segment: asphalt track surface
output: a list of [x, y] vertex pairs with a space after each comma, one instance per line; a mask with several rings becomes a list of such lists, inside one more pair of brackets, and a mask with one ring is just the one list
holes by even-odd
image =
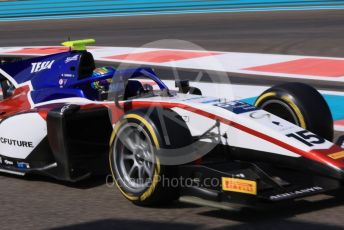
[[[137, 207], [126, 201], [119, 192], [105, 184], [105, 177], [96, 177], [73, 186], [41, 177], [19, 178], [0, 174], [0, 229], [159, 229], [230, 229], [234, 230], [249, 229], [322, 229], [335, 230], [344, 229], [344, 198], [340, 197], [319, 196], [287, 205], [265, 210], [224, 211], [206, 207], [200, 207], [176, 202], [169, 206], [154, 208]], [[180, 39], [190, 41], [210, 50], [316, 55], [344, 57], [344, 11], [325, 11], [297, 12], [244, 13], [236, 14], [212, 14], [134, 17], [63, 20], [54, 20], [23, 22], [0, 23], [0, 46], [49, 45], [55, 45], [69, 37], [73, 39], [92, 37], [98, 41], [97, 45], [120, 46], [140, 46], [146, 43], [162, 39]]]

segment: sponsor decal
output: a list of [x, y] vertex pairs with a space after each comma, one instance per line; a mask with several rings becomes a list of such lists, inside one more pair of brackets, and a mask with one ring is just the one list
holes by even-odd
[[228, 191], [242, 193], [254, 195], [258, 194], [257, 193], [257, 186], [256, 181], [241, 179], [236, 178], [232, 178], [222, 177], [222, 190], [224, 191]]
[[274, 126], [278, 127], [280, 131], [284, 131], [292, 128], [294, 127], [290, 124], [285, 122], [286, 123], [281, 123], [284, 121], [279, 121], [273, 120], [272, 115], [264, 111], [260, 110], [259, 111], [251, 112], [249, 116], [254, 119], [266, 119], [270, 121]]
[[245, 174], [241, 173], [233, 175], [237, 178], [245, 178], [246, 177]]
[[32, 142], [28, 141], [25, 141], [12, 139], [1, 137], [0, 136], [0, 141], [1, 143], [13, 146], [20, 147], [32, 148], [34, 147]]
[[276, 121], [272, 121], [272, 125], [273, 124], [277, 126], [283, 127], [283, 126], [280, 122]]
[[68, 109], [72, 109], [75, 110], [79, 109], [79, 106], [74, 104], [68, 104], [64, 105], [64, 106], [60, 108], [60, 112], [61, 114], [65, 113]]
[[182, 118], [184, 121], [188, 123], [189, 121], [190, 123], [190, 117], [185, 115], [183, 115]]
[[336, 160], [339, 159], [344, 158], [344, 151], [340, 151], [340, 152], [333, 153], [328, 155], [329, 157]]
[[323, 188], [318, 186], [314, 186], [316, 187], [312, 187], [303, 189], [290, 192], [274, 195], [270, 196], [271, 201], [272, 200], [275, 200], [286, 199], [301, 195], [305, 195], [304, 194], [317, 192], [323, 190]]
[[264, 118], [271, 119], [271, 114], [267, 113], [259, 113], [259, 111], [254, 112], [250, 113], [250, 117], [254, 119], [262, 119]]
[[16, 166], [17, 168], [24, 169], [28, 169], [30, 168], [30, 164], [25, 162], [13, 160], [8, 159], [1, 157], [0, 158], [0, 164], [5, 164], [7, 166]]
[[10, 117], [2, 121], [0, 127], [0, 145], [1, 153], [0, 153], [3, 157], [10, 157], [16, 159], [26, 159], [30, 154], [35, 147], [46, 137], [47, 133], [46, 121], [44, 119], [38, 112], [33, 113], [25, 113]]
[[184, 99], [181, 101], [190, 101], [197, 100], [205, 98], [204, 96], [199, 96], [195, 97]]
[[213, 105], [226, 109], [237, 114], [239, 114], [252, 111], [259, 110], [258, 108], [254, 106], [244, 102], [240, 101], [232, 101], [230, 102], [224, 102], [216, 104]]
[[76, 76], [74, 74], [70, 74], [65, 73], [61, 74], [62, 77], [69, 78], [73, 78]]
[[4, 160], [4, 164], [9, 165], [14, 165], [13, 161], [7, 160], [8, 159]]
[[67, 57], [65, 60], [65, 64], [66, 64], [72, 61], [77, 61], [79, 59], [79, 55], [75, 55], [71, 57]]
[[67, 83], [68, 79], [60, 79], [59, 82], [60, 88], [64, 88], [62, 87]]
[[212, 99], [210, 100], [202, 101], [203, 104], [208, 104], [213, 103], [220, 102], [220, 99]]
[[51, 69], [52, 66], [55, 61], [56, 60], [52, 60], [52, 61], [39, 62], [35, 63], [31, 63], [32, 66], [31, 73], [35, 73], [39, 72], [43, 70]]
[[29, 163], [21, 162], [17, 162], [17, 167], [23, 169], [29, 169], [30, 167]]

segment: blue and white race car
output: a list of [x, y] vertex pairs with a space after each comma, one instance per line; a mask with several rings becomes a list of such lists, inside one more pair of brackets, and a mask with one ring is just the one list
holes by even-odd
[[[254, 106], [243, 102], [201, 96], [201, 90], [189, 86], [186, 81], [177, 82], [180, 91], [171, 91], [151, 68], [116, 69], [112, 67], [96, 68], [92, 55], [84, 47], [93, 40], [82, 40], [63, 43], [71, 49], [65, 52], [1, 64], [0, 69], [3, 98], [0, 102], [0, 172], [20, 175], [36, 173], [50, 176], [63, 181], [78, 181], [95, 174], [111, 173], [120, 192], [129, 200], [139, 205], [155, 205], [188, 196], [218, 204], [233, 202], [273, 202], [341, 189], [344, 181], [344, 151], [332, 142], [333, 134], [333, 123], [330, 111], [325, 101], [317, 91], [308, 85], [297, 83], [289, 83], [272, 87], [259, 96]], [[160, 89], [154, 90], [151, 82]]]

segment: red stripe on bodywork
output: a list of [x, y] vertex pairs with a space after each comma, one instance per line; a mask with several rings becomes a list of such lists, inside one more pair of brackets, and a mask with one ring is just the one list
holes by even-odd
[[39, 110], [38, 113], [44, 120], [47, 120], [47, 116], [49, 111], [47, 110]]
[[133, 109], [145, 107], [158, 106], [165, 108], [175, 108], [175, 107], [187, 110], [209, 118], [231, 126], [245, 132], [274, 144], [292, 152], [296, 153], [306, 158], [325, 164], [329, 164], [333, 165], [337, 167], [344, 167], [344, 162], [337, 161], [327, 156], [327, 155], [332, 153], [337, 150], [333, 146], [329, 149], [321, 150], [312, 150], [311, 152], [307, 152], [267, 135], [252, 129], [230, 120], [202, 110], [184, 104], [178, 103], [158, 102], [138, 101], [134, 101], [127, 105], [129, 109]]
[[24, 86], [19, 88], [18, 88], [14, 91], [13, 95], [8, 98], [7, 98], [0, 102], [0, 107], [2, 112], [6, 112], [2, 114], [0, 116], [1, 119], [21, 112], [25, 112], [31, 109], [31, 106], [27, 95], [29, 91], [29, 86]]
[[283, 62], [272, 64], [253, 67], [247, 68], [245, 70], [257, 71], [264, 72], [268, 72], [286, 74], [292, 74], [305, 75], [327, 77], [340, 77], [344, 76], [344, 60], [340, 60], [321, 58], [304, 58], [300, 59], [291, 61]]

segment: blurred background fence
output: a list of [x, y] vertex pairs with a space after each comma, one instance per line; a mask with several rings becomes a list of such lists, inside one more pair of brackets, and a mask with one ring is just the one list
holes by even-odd
[[0, 0], [0, 20], [21, 20], [39, 18], [69, 18], [105, 16], [127, 15], [168, 14], [205, 12], [231, 12], [254, 11], [287, 10], [327, 9], [344, 8], [344, 1], [316, 0], [224, 0], [220, 1], [198, 0], [116, 0], [38, 0], [28, 0], [8, 1]]

